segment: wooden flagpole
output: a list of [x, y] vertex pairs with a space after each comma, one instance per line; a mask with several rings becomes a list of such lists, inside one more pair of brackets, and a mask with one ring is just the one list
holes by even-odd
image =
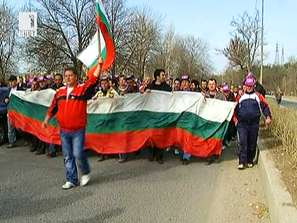
[[[99, 27], [100, 20], [100, 16], [98, 12], [98, 17], [99, 17], [97, 22], [97, 26], [98, 38], [98, 61], [101, 56], [101, 47], [100, 32], [100, 25]], [[101, 68], [100, 71], [99, 75], [101, 76]], [[99, 7], [100, 9], [100, 4]]]
[[100, 32], [100, 28], [98, 23], [97, 25], [98, 39], [98, 51], [99, 49], [98, 54], [98, 60], [101, 56], [101, 47]]

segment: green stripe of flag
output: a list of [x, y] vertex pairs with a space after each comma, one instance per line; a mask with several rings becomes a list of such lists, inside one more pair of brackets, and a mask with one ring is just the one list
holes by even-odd
[[109, 23], [105, 15], [100, 9], [100, 4], [98, 3], [96, 3], [96, 13], [98, 13], [100, 17], [100, 19], [105, 25], [106, 26], [109, 33], [109, 36], [112, 37], [112, 34], [111, 29], [109, 25]]
[[[190, 112], [176, 113], [152, 112], [150, 111], [130, 111], [128, 112], [121, 112], [106, 114], [88, 114], [88, 123], [86, 131], [88, 133], [100, 134], [117, 133], [123, 133], [129, 131], [139, 131], [147, 129], [164, 129], [168, 127], [175, 127], [183, 129], [195, 136], [205, 139], [211, 138], [222, 139], [224, 133], [227, 128], [229, 123], [225, 120], [223, 123], [215, 122], [211, 122], [200, 117]], [[23, 115], [25, 115], [43, 122], [46, 113], [47, 107], [22, 100], [16, 96], [12, 95], [9, 107], [10, 110], [14, 110]], [[52, 125], [59, 126], [54, 118], [51, 122]]]

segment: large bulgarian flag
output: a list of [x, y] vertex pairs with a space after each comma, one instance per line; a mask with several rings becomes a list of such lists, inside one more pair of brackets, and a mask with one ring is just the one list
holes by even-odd
[[107, 69], [112, 65], [115, 58], [115, 51], [112, 34], [108, 20], [107, 15], [105, 11], [101, 0], [96, 0], [96, 20], [97, 24], [100, 29], [100, 32], [98, 36], [98, 30], [92, 39], [88, 47], [78, 55], [78, 59], [82, 61], [89, 69], [88, 73], [94, 73], [96, 67], [99, 54], [99, 41], [98, 39], [100, 35], [101, 55], [104, 61], [101, 72]]
[[[200, 93], [186, 92], [175, 92], [171, 93], [165, 92], [153, 91], [149, 94], [128, 94], [123, 97], [115, 98], [100, 98], [88, 101], [87, 113], [88, 123], [86, 129], [86, 148], [90, 148], [100, 153], [107, 154], [132, 152], [147, 146], [156, 146], [160, 148], [171, 146], [181, 147], [186, 152], [195, 156], [206, 157], [210, 155], [218, 155], [221, 153], [222, 141], [233, 113], [235, 103], [211, 99], [205, 99]], [[10, 98], [10, 102], [8, 108], [8, 114], [13, 125], [25, 131], [35, 135], [42, 140], [50, 143], [60, 144], [59, 131], [58, 124], [55, 119], [51, 119], [49, 128], [42, 130], [41, 125], [44, 119], [47, 110], [56, 91], [49, 89], [47, 90], [26, 93], [22, 91], [15, 92]]]

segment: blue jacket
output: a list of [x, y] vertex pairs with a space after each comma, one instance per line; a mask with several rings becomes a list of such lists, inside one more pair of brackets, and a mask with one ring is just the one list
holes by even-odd
[[262, 95], [257, 92], [254, 91], [249, 93], [247, 92], [237, 99], [237, 104], [235, 108], [234, 116], [233, 120], [236, 122], [244, 123], [249, 124], [259, 124], [261, 114], [261, 110], [262, 112], [266, 118], [269, 117], [271, 118], [271, 114], [269, 106]]

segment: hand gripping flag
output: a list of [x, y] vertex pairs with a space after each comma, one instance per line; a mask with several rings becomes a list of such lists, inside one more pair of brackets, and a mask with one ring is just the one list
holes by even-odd
[[[112, 64], [115, 58], [115, 50], [111, 31], [110, 27], [104, 7], [101, 0], [96, 0], [96, 20], [97, 24], [100, 29], [101, 56], [103, 59], [103, 64], [101, 72], [102, 72], [109, 68]], [[97, 66], [97, 62], [99, 54], [99, 49], [98, 30], [90, 42], [88, 47], [78, 55], [78, 59], [82, 61], [89, 69], [88, 74], [93, 73]]]

